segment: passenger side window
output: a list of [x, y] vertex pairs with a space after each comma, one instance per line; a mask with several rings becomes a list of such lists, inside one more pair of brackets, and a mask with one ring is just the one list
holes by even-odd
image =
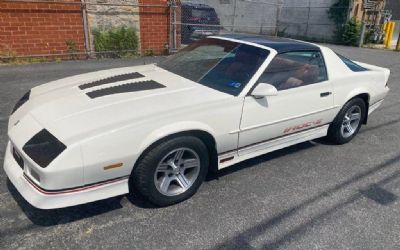
[[301, 51], [297, 52], [290, 52], [279, 54], [274, 58], [259, 79], [258, 82], [268, 83], [274, 85], [279, 90], [284, 90], [292, 88], [299, 87], [320, 82], [327, 80], [327, 73], [324, 61], [321, 52], [317, 51]]

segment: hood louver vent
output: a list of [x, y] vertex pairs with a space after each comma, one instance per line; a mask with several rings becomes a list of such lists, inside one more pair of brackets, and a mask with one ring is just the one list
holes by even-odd
[[133, 72], [133, 73], [118, 75], [103, 79], [89, 83], [84, 84], [79, 86], [80, 89], [83, 90], [85, 89], [103, 85], [117, 82], [122, 81], [131, 80], [139, 78], [145, 77], [145, 76], [137, 72]]
[[160, 88], [164, 88], [165, 86], [155, 81], [151, 80], [149, 81], [145, 81], [130, 83], [125, 84], [111, 87], [97, 90], [90, 92], [86, 93], [91, 99], [95, 98], [110, 95], [122, 93], [134, 92], [141, 91], [156, 89]]

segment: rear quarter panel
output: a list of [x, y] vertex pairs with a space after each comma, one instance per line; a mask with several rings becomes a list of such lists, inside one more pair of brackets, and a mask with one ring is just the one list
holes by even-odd
[[334, 107], [338, 113], [344, 104], [354, 97], [361, 94], [369, 94], [369, 106], [381, 100], [386, 96], [388, 89], [386, 88], [387, 76], [383, 68], [379, 68], [374, 66], [368, 67], [368, 64], [362, 64], [362, 66], [368, 68], [368, 71], [358, 72], [354, 72], [348, 68], [336, 54], [331, 50], [327, 48], [320, 48], [323, 52], [328, 72], [328, 75], [333, 87], [334, 99]]

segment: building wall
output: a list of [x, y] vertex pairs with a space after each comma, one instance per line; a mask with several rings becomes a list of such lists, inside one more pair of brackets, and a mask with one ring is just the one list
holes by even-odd
[[338, 1], [336, 0], [284, 0], [283, 3], [284, 3], [279, 20], [279, 30], [285, 35], [300, 38], [302, 38], [323, 41], [333, 41], [335, 34], [335, 25], [332, 20], [329, 19], [327, 12], [332, 5]]
[[[140, 20], [140, 31], [141, 49], [143, 54], [166, 54], [168, 51], [169, 42], [170, 22], [170, 9], [167, 5], [167, 0], [139, 0], [139, 4], [153, 5], [157, 5], [153, 7], [139, 6]], [[160, 7], [158, 5], [164, 6], [166, 7]]]
[[392, 15], [392, 19], [395, 20], [400, 20], [400, 1], [396, 0], [386, 0], [385, 9], [391, 11]]
[[[75, 42], [74, 52], [85, 52], [85, 39], [81, 4], [81, 0], [64, 0], [70, 4], [53, 2], [46, 3], [16, 2], [9, 1], [0, 3], [0, 57], [11, 56], [68, 54], [72, 48], [67, 46], [67, 41]], [[88, 15], [88, 23], [90, 28], [109, 29], [115, 27], [127, 26], [134, 27], [138, 30], [142, 54], [165, 54], [168, 50], [170, 26], [170, 9], [166, 0], [112, 0], [108, 1], [98, 0], [99, 3], [158, 5], [153, 7], [98, 5], [87, 5]]]
[[[138, 0], [107, 0], [107, 4], [132, 4], [132, 6], [123, 6], [101, 5], [87, 5], [87, 16], [90, 32], [90, 36], [91, 48], [94, 48], [93, 40], [92, 31], [96, 29], [103, 30], [109, 30], [113, 28], [120, 27], [134, 28], [137, 32], [139, 38], [140, 40], [140, 28], [139, 11], [139, 7], [134, 6], [138, 4]], [[103, 1], [97, 1], [100, 2], [105, 2]]]
[[274, 35], [276, 30], [277, 12], [277, 4], [282, 0], [259, 0], [255, 1], [235, 0], [182, 0], [182, 2], [205, 4], [214, 8], [219, 18], [224, 31], [229, 32], [248, 33], [253, 34]]
[[396, 0], [386, 0], [385, 10], [390, 10], [392, 14], [392, 21], [396, 22], [395, 23], [395, 28], [392, 41], [392, 45], [396, 45], [400, 34], [400, 1]]
[[352, 16], [356, 18], [358, 21], [362, 21], [363, 13], [364, 13], [363, 8], [363, 0], [353, 0]]
[[68, 47], [66, 41], [70, 40], [75, 42], [77, 51], [84, 51], [84, 36], [81, 11], [80, 4], [80, 0], [70, 0], [70, 2], [77, 2], [78, 4], [31, 3], [15, 2], [0, 2], [0, 55], [6, 56], [9, 55], [22, 55], [51, 54], [68, 53]]
[[[110, 29], [114, 27], [119, 27], [123, 26], [128, 27], [132, 27], [139, 30], [139, 9], [136, 5], [138, 4], [138, 0], [107, 0], [106, 3], [109, 4], [126, 4], [128, 6], [123, 6], [103, 5], [87, 5], [88, 20], [90, 24], [90, 28], [98, 28], [103, 30]], [[103, 1], [97, 1], [100, 2], [105, 2]], [[129, 6], [130, 5], [130, 4], [134, 6]]]
[[377, 4], [376, 8], [377, 12], [365, 11], [364, 12], [363, 4], [363, 0], [353, 0], [353, 3], [351, 12], [352, 16], [356, 18], [359, 22], [364, 22], [368, 25], [372, 25], [379, 24], [381, 20], [381, 16], [380, 11], [382, 11], [383, 10], [385, 6], [386, 0], [376, 0]]

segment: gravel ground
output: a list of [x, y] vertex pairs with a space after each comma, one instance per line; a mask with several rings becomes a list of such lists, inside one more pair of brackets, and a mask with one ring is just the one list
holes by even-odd
[[[328, 145], [321, 140], [304, 143], [252, 159], [210, 176], [194, 197], [180, 204], [165, 208], [155, 208], [137, 196], [122, 196], [76, 207], [47, 211], [35, 209], [24, 201], [7, 179], [2, 168], [0, 171], [0, 249], [91, 249], [95, 248], [114, 249], [229, 249], [233, 248], [250, 249], [400, 249], [400, 211], [399, 207], [400, 185], [400, 54], [394, 52], [331, 46], [337, 51], [353, 59], [390, 68], [392, 72], [390, 83], [391, 91], [383, 106], [370, 117], [369, 123], [351, 143], [341, 146]], [[115, 67], [141, 64], [145, 61], [121, 60], [101, 60], [42, 64], [23, 66], [0, 66], [0, 162], [2, 162], [7, 138], [7, 116], [17, 99], [30, 88], [48, 81], [80, 73]], [[145, 59], [146, 63], [158, 59]]]

